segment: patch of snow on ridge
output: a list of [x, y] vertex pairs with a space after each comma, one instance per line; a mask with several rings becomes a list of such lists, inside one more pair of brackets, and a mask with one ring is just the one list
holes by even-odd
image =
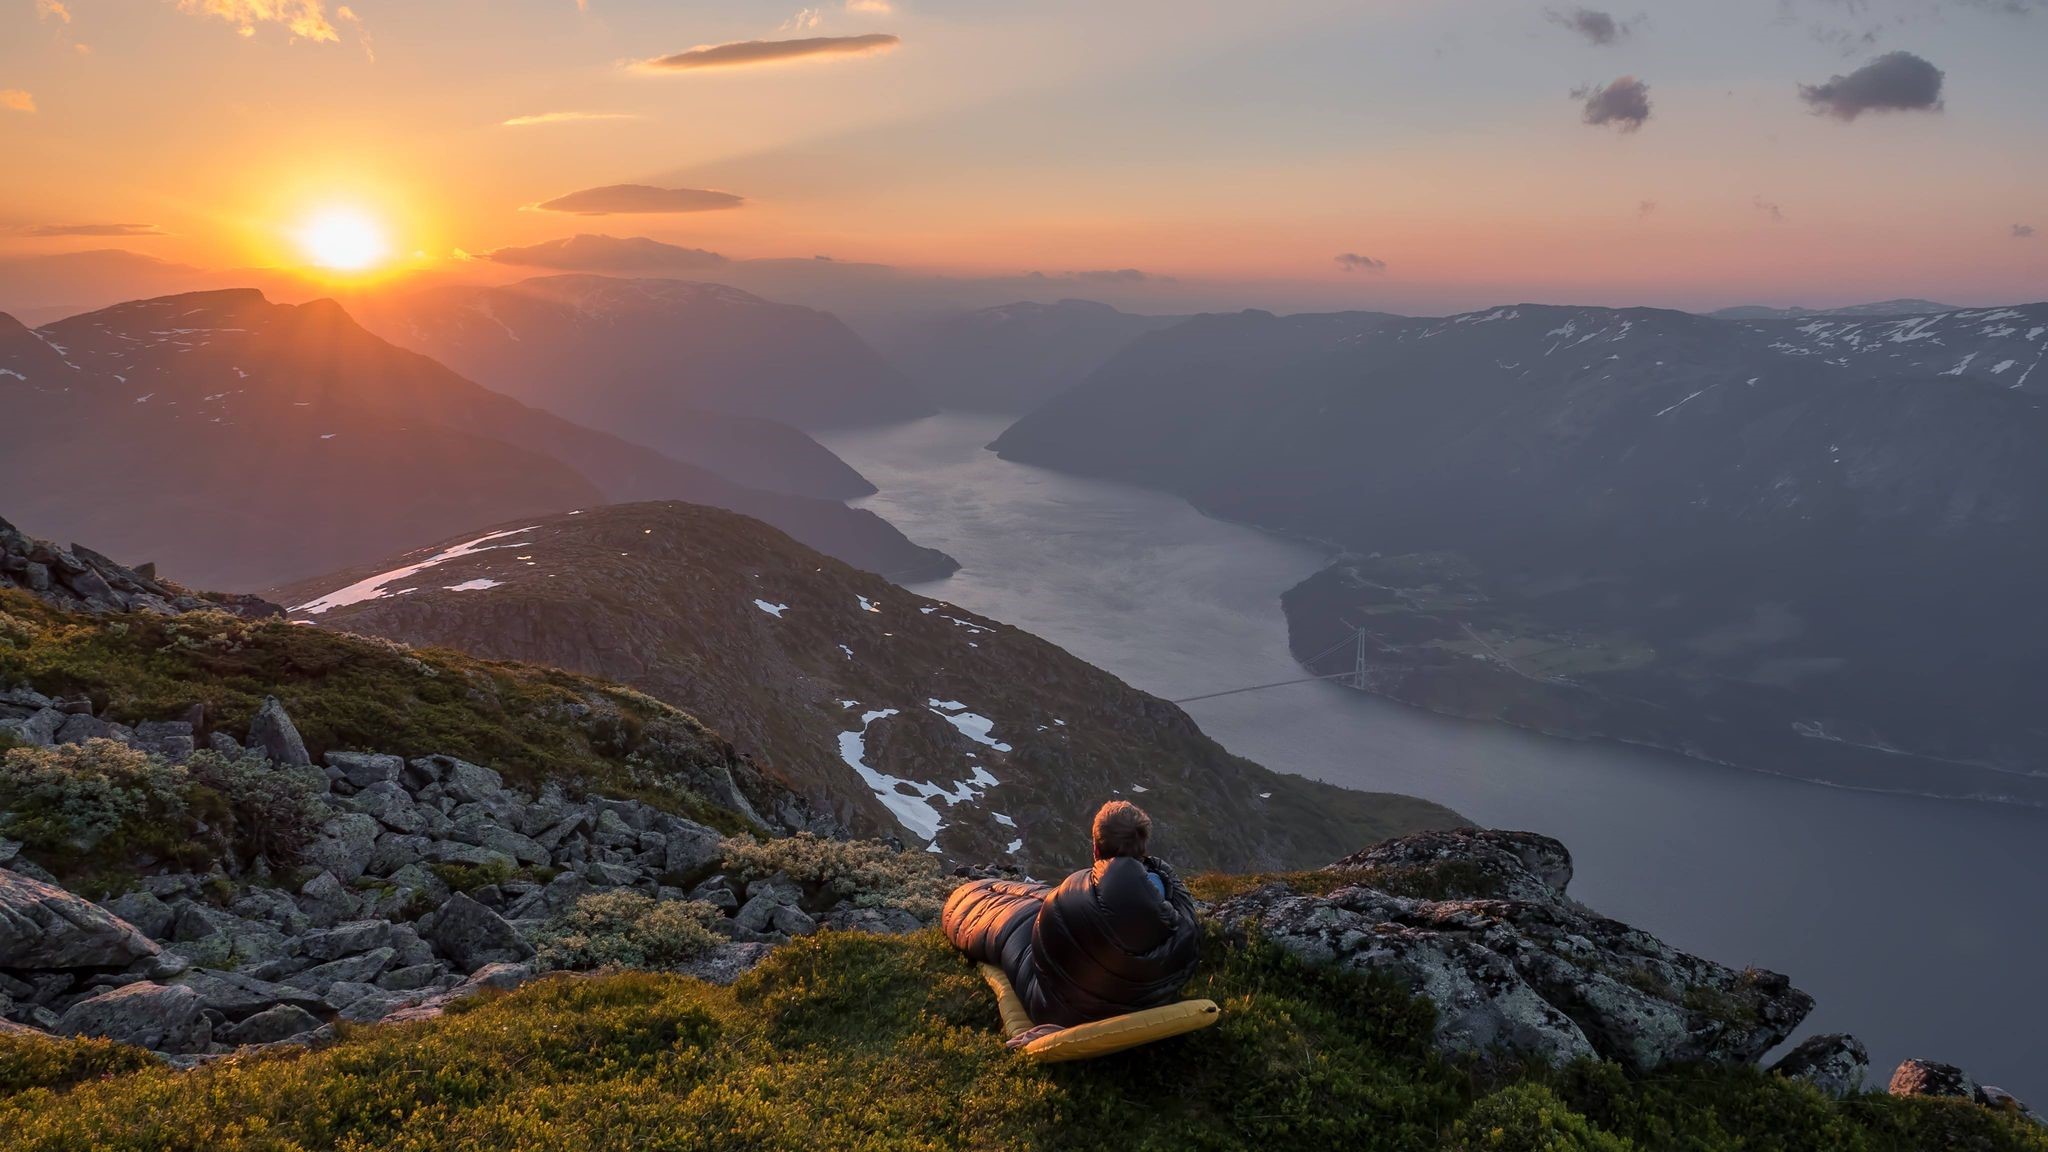
[[850, 647], [844, 644], [840, 644], [837, 648], [845, 654], [846, 659], [850, 660], [854, 659], [854, 654]]
[[537, 526], [493, 532], [435, 554], [421, 561], [368, 578], [292, 608], [293, 613], [322, 614], [331, 609], [382, 598], [391, 594], [387, 589], [389, 585], [445, 562], [496, 548], [526, 544], [530, 541], [510, 541], [500, 544], [491, 542], [536, 530]]
[[935, 838], [943, 826], [943, 817], [933, 801], [944, 800], [947, 807], [979, 800], [983, 789], [998, 782], [978, 766], [971, 781], [956, 781], [951, 787], [900, 778], [880, 771], [865, 762], [865, 733], [874, 722], [899, 714], [897, 709], [880, 709], [862, 713], [860, 730], [840, 733], [838, 738], [840, 757], [861, 778], [875, 796], [906, 829], [927, 841], [930, 849], [936, 849]]
[[1005, 850], [1007, 854], [1015, 855], [1019, 853], [1023, 846], [1024, 841], [1020, 838], [1010, 841]]
[[443, 587], [446, 591], [464, 591], [483, 590], [495, 587], [501, 586], [502, 582], [487, 578], [478, 578]]
[[1011, 745], [995, 740], [992, 735], [994, 722], [987, 717], [965, 710], [967, 706], [957, 701], [941, 701], [934, 698], [928, 701], [929, 709], [944, 718], [969, 739], [1002, 752], [1012, 752]]
[[993, 820], [1002, 826], [1014, 828], [1016, 827], [1014, 820], [1006, 814], [998, 812], [991, 814]]
[[857, 596], [861, 610], [873, 613], [878, 613], [882, 610], [864, 595]]
[[786, 604], [774, 603], [758, 598], [753, 601], [756, 607], [765, 613], [777, 618], [781, 618], [783, 613], [790, 607]]

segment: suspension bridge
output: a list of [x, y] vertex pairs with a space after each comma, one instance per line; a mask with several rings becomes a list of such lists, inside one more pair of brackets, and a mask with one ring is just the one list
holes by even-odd
[[1352, 633], [1319, 653], [1301, 662], [1305, 667], [1313, 668], [1347, 648], [1352, 649], [1351, 667], [1344, 671], [1306, 676], [1280, 681], [1238, 687], [1171, 700], [1173, 704], [1184, 704], [1293, 685], [1325, 681], [1346, 681], [1352, 688], [1365, 689], [1369, 670], [1367, 656], [1370, 638], [1364, 628], [1354, 628]]

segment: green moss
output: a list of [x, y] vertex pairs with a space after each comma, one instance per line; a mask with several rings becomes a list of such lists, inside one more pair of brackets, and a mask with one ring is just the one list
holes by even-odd
[[501, 884], [513, 878], [516, 872], [514, 867], [501, 861], [493, 861], [476, 865], [450, 862], [428, 864], [428, 869], [453, 891], [469, 893], [490, 885]]

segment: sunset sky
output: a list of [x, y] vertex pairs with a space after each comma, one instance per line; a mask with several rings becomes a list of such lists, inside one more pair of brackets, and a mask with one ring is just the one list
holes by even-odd
[[[1581, 7], [1488, 0], [1176, 0], [840, 0], [813, 8], [748, 0], [0, 0], [0, 257], [112, 246], [207, 269], [305, 265], [309, 220], [335, 210], [371, 221], [398, 269], [460, 275], [466, 254], [590, 233], [655, 239], [739, 258], [828, 256], [968, 277], [1137, 269], [1165, 293], [1224, 304], [1446, 310], [1520, 298], [1702, 306], [1741, 302], [1829, 304], [1914, 294], [1976, 304], [2048, 297], [2048, 177], [2048, 0], [1665, 0]], [[670, 192], [594, 193], [623, 184]]]

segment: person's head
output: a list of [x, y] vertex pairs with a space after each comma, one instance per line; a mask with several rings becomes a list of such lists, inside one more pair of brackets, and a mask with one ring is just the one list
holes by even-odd
[[1095, 815], [1092, 828], [1094, 859], [1105, 860], [1126, 856], [1143, 859], [1147, 854], [1151, 822], [1144, 810], [1127, 801], [1115, 800], [1103, 805]]

